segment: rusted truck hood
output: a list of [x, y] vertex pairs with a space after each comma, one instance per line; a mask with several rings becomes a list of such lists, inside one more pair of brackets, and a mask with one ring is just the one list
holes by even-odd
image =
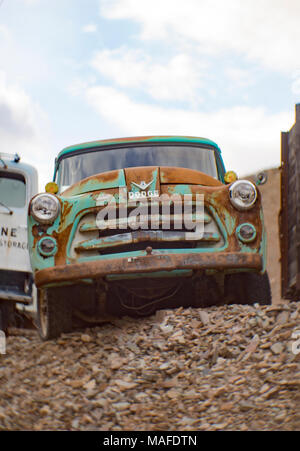
[[61, 194], [65, 197], [70, 197], [90, 192], [106, 189], [127, 187], [130, 191], [133, 184], [140, 184], [143, 182], [147, 184], [153, 189], [159, 190], [160, 185], [169, 184], [181, 184], [198, 185], [214, 187], [218, 187], [223, 185], [220, 181], [206, 174], [196, 170], [174, 167], [148, 167], [138, 167], [128, 168], [106, 172], [89, 177], [73, 185]]

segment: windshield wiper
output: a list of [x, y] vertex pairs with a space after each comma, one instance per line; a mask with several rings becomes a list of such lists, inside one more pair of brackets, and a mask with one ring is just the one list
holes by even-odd
[[10, 208], [0, 201], [0, 205], [1, 205], [6, 208], [9, 212], [8, 214], [11, 215], [13, 214], [13, 210], [10, 209]]

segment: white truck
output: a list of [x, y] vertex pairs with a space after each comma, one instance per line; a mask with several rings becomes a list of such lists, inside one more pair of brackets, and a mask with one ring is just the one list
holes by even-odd
[[16, 154], [8, 154], [0, 152], [0, 330], [6, 331], [9, 325], [15, 325], [15, 319], [16, 305], [19, 309], [26, 305], [29, 310], [35, 305], [35, 290], [28, 250], [27, 223], [28, 204], [30, 200], [38, 191], [38, 175], [36, 170], [33, 166], [26, 164], [20, 162], [20, 157]]

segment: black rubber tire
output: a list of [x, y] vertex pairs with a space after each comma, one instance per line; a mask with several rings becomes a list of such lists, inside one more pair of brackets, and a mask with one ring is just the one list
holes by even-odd
[[5, 313], [5, 309], [1, 305], [0, 303], [0, 330], [4, 332], [5, 333], [7, 333], [8, 323], [7, 318]]
[[9, 301], [0, 301], [0, 330], [1, 330], [7, 334], [8, 328], [10, 325], [14, 325], [12, 319], [13, 311], [14, 307], [12, 303]]
[[50, 288], [38, 290], [37, 315], [38, 330], [40, 336], [43, 341], [58, 338], [62, 333], [66, 333], [72, 331], [72, 311], [70, 302], [68, 302], [66, 290], [59, 288]]
[[246, 286], [245, 295], [246, 293], [246, 299], [248, 304], [253, 304], [257, 303], [261, 305], [271, 305], [272, 299], [271, 295], [271, 291], [269, 279], [267, 271], [262, 274], [252, 273], [248, 273], [246, 279], [247, 279]]
[[227, 303], [246, 304], [252, 305], [256, 303], [263, 305], [271, 305], [271, 291], [269, 279], [267, 271], [262, 274], [256, 273], [244, 273], [228, 275], [225, 280], [225, 296]]

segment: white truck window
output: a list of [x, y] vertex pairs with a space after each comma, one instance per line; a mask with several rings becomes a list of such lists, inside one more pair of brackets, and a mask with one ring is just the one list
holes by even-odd
[[10, 173], [6, 171], [0, 171], [0, 203], [8, 207], [13, 208], [21, 208], [25, 206], [26, 202], [26, 191], [25, 180], [23, 176], [15, 173]]

